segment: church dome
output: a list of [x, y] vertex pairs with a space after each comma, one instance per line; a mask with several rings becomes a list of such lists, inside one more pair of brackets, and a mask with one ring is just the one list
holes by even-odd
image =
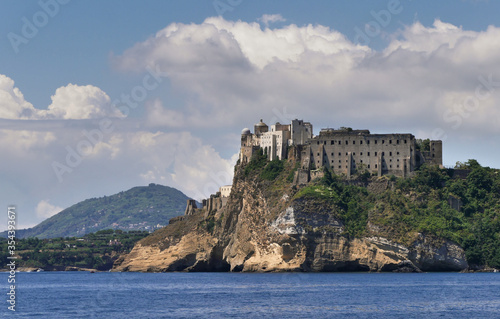
[[243, 135], [249, 135], [251, 134], [250, 129], [246, 128], [244, 128], [241, 133]]
[[266, 126], [267, 128], [267, 125], [263, 122], [262, 118], [259, 123], [258, 123], [254, 125], [258, 127], [262, 127]]

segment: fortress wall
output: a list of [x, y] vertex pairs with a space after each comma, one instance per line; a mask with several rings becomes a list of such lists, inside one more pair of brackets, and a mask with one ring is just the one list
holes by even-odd
[[[405, 168], [404, 159], [412, 159], [415, 155], [415, 140], [413, 135], [409, 134], [388, 134], [378, 135], [364, 134], [334, 133], [332, 134], [321, 134], [311, 140], [311, 160], [314, 164], [316, 168], [325, 167], [331, 168], [337, 174], [344, 174], [348, 176], [359, 171], [380, 172], [383, 174], [392, 174], [403, 177]], [[413, 170], [412, 166], [409, 170]]]

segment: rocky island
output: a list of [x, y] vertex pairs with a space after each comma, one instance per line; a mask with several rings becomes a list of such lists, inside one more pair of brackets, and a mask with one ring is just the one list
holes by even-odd
[[285, 271], [375, 271], [408, 272], [481, 270], [500, 267], [499, 233], [500, 179], [498, 170], [482, 167], [474, 160], [457, 164], [456, 169], [444, 169], [441, 164], [441, 141], [417, 140], [410, 134], [373, 135], [368, 132], [346, 129], [322, 131], [319, 136], [313, 136], [311, 124], [299, 121], [300, 130], [292, 124], [287, 126], [278, 123], [269, 130], [258, 122], [253, 135], [246, 128], [242, 133], [242, 147], [230, 192], [222, 191], [203, 201], [203, 207], [197, 208], [192, 199], [188, 201], [185, 215], [170, 219], [170, 224], [138, 242], [129, 254], [123, 256], [115, 262], [114, 271], [162, 272], [167, 271], [233, 271], [256, 272]]

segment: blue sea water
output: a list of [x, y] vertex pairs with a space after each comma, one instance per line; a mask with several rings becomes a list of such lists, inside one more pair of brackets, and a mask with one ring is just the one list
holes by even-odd
[[16, 313], [9, 311], [7, 302], [8, 292], [7, 273], [0, 274], [0, 280], [3, 298], [0, 311], [0, 317], [41, 318], [500, 318], [500, 273], [479, 273], [471, 274], [449, 273], [401, 274], [385, 273], [270, 273], [266, 274], [228, 273], [105, 273], [70, 272], [16, 273]]

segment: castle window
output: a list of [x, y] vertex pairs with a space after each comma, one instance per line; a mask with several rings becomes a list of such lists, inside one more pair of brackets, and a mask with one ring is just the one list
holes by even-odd
[[389, 140], [389, 144], [392, 144], [392, 140]]
[[355, 144], [355, 141], [353, 141], [352, 144]]
[[360, 163], [363, 163], [363, 160], [360, 160]]
[[317, 145], [319, 145], [319, 143], [321, 142], [317, 141]]
[[377, 156], [377, 152], [375, 152], [375, 156]]
[[360, 144], [363, 144], [363, 141], [360, 141]]
[[341, 153], [339, 151], [338, 155], [341, 156]]
[[332, 165], [334, 161], [332, 159], [331, 161]]
[[343, 143], [339, 140], [338, 143], [340, 145]]
[[400, 144], [400, 142], [401, 141], [397, 140], [397, 144]]
[[392, 168], [392, 165], [390, 165], [390, 168]]
[[435, 156], [435, 154], [432, 154], [433, 159]]
[[345, 144], [348, 145], [348, 141], [346, 139]]
[[390, 159], [390, 162], [392, 162], [392, 159]]
[[432, 147], [432, 151], [435, 151], [434, 147], [433, 149]]
[[370, 144], [370, 140], [367, 140], [366, 143], [369, 144]]
[[397, 168], [399, 168], [399, 164], [398, 163]]
[[382, 156], [385, 156], [385, 152], [382, 152]]
[[367, 152], [367, 156], [370, 156], [370, 152]]
[[397, 162], [399, 162], [399, 159], [397, 159]]
[[355, 153], [351, 154], [354, 156], [355, 156]]
[[375, 165], [376, 170], [378, 165], [376, 164], [375, 164]]
[[376, 145], [378, 141], [377, 140], [373, 141], [375, 142]]
[[324, 141], [324, 145], [326, 145], [326, 141]]
[[401, 154], [399, 153], [401, 152], [397, 152], [397, 155]]
[[341, 165], [340, 164], [338, 168], [341, 169]]
[[360, 152], [360, 156], [364, 155], [362, 154], [364, 153]]
[[370, 169], [370, 164], [368, 164], [367, 168]]
[[348, 152], [346, 152], [346, 156], [348, 156]]
[[333, 139], [331, 142], [331, 145], [335, 144], [334, 143]]
[[339, 160], [339, 163], [341, 163], [341, 160]]
[[392, 156], [392, 152], [390, 152], [390, 156]]
[[331, 156], [334, 156], [334, 153], [332, 151]]
[[404, 143], [405, 144], [407, 144], [407, 140], [405, 138]]
[[320, 155], [318, 151], [317, 156], [319, 156]]
[[382, 144], [386, 143], [385, 142], [385, 140], [382, 140]]

